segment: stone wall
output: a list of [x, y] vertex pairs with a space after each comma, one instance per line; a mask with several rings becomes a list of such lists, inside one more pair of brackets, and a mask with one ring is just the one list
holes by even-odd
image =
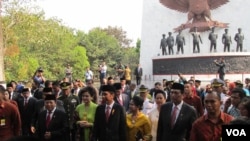
[[[202, 74], [212, 74], [217, 73], [218, 68], [213, 61], [219, 58], [221, 56], [199, 56], [197, 57], [174, 58], [158, 59], [154, 59], [153, 62], [153, 75], [171, 75], [176, 74], [180, 72], [186, 75], [193, 74], [191, 75]], [[235, 74], [250, 73], [250, 55], [246, 56], [223, 56], [225, 60], [226, 68], [225, 66], [226, 74]]]

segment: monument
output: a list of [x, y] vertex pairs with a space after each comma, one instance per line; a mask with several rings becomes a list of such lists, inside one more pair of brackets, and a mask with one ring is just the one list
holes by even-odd
[[[196, 13], [196, 11], [189, 11], [190, 7], [186, 7], [185, 11], [168, 6], [169, 2], [177, 4], [173, 2], [178, 2], [184, 4], [189, 4], [198, 0], [143, 0], [143, 7], [142, 28], [141, 37], [141, 43], [140, 64], [144, 70], [143, 79], [150, 79], [156, 81], [161, 80], [164, 78], [171, 80], [178, 78], [177, 73], [180, 72], [187, 76], [196, 76], [202, 80], [210, 80], [213, 78], [218, 77], [217, 68], [213, 61], [221, 57], [225, 58], [227, 64], [225, 69], [226, 73], [226, 79], [236, 80], [237, 79], [243, 79], [246, 77], [250, 77], [250, 69], [247, 69], [249, 64], [250, 54], [250, 49], [248, 49], [250, 41], [245, 38], [250, 37], [250, 28], [247, 23], [250, 22], [250, 14], [247, 13], [250, 5], [250, 1], [240, 0], [212, 0], [202, 1], [203, 3], [198, 3], [194, 6], [201, 8], [200, 16], [196, 17], [192, 17], [192, 13]], [[168, 32], [172, 32], [174, 37], [178, 35], [178, 30], [182, 30], [182, 34], [185, 38], [184, 54], [181, 53], [172, 55], [162, 56], [159, 47], [159, 42], [162, 34], [167, 34]], [[222, 36], [226, 28], [229, 29], [229, 35], [234, 36], [236, 32], [237, 34], [239, 26], [244, 32], [245, 39], [244, 40], [242, 52], [236, 52], [236, 42], [232, 42], [230, 49], [230, 52], [224, 52], [224, 46], [222, 42]], [[193, 53], [193, 38], [191, 34], [193, 27], [197, 27], [202, 40], [202, 44], [200, 44], [200, 53]], [[211, 42], [208, 38], [212, 28], [214, 26], [214, 31], [217, 35], [216, 52], [210, 52], [210, 46]], [[177, 50], [177, 46], [174, 46], [174, 50]], [[238, 9], [233, 11], [230, 9]], [[171, 6], [175, 7], [176, 5]]]

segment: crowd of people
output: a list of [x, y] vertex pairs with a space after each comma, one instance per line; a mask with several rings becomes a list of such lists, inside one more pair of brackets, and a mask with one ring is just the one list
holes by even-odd
[[[140, 82], [141, 77], [135, 82], [125, 77], [127, 67], [116, 67], [120, 79], [115, 81], [112, 77], [107, 77], [104, 73], [100, 78], [100, 88], [96, 87], [92, 78], [93, 74], [89, 72], [89, 67], [85, 73], [86, 81], [64, 79], [52, 81], [44, 78], [42, 68], [38, 69], [33, 78], [35, 84], [31, 87], [21, 86], [14, 81], [8, 82], [6, 88], [0, 85], [0, 140], [5, 141], [24, 138], [27, 141], [29, 136], [32, 140], [51, 141], [163, 141], [167, 140], [172, 141], [217, 141], [221, 139], [222, 132], [221, 129], [223, 124], [233, 124], [238, 120], [243, 120], [245, 124], [250, 124], [250, 78], [245, 78], [245, 85], [241, 81], [231, 82], [228, 79], [222, 80], [218, 78], [213, 79], [210, 83], [203, 87], [201, 81], [193, 77], [186, 79], [181, 73], [178, 80], [169, 80], [163, 79], [162, 82], [156, 82], [153, 88], [150, 88]], [[139, 65], [134, 71], [134, 75], [142, 75], [142, 70]], [[101, 74], [106, 72], [100, 69]]]

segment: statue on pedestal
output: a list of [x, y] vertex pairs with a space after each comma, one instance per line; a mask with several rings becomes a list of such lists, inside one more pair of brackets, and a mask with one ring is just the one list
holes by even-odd
[[176, 37], [177, 52], [178, 55], [180, 52], [180, 50], [183, 55], [184, 51], [183, 47], [185, 44], [185, 39], [183, 35], [181, 34], [182, 32], [180, 29], [179, 32], [177, 36]]
[[[199, 32], [197, 32], [197, 27], [194, 27], [194, 32], [191, 33], [193, 37], [193, 53], [200, 53], [200, 49], [199, 42], [203, 43], [202, 42], [202, 40]], [[197, 50], [196, 52], [196, 48], [197, 46]]]
[[166, 46], [167, 48], [167, 39], [165, 38], [165, 34], [162, 34], [162, 37], [160, 45], [160, 49], [162, 49], [162, 55], [167, 55]]
[[214, 48], [214, 52], [216, 52], [217, 42], [218, 35], [215, 33], [214, 32], [215, 27], [214, 26], [211, 30], [211, 31], [208, 38], [210, 41], [210, 51], [211, 53]]
[[230, 44], [232, 43], [231, 38], [231, 37], [228, 33], [228, 29], [225, 29], [225, 32], [222, 37], [222, 42], [224, 45], [224, 52], [226, 52], [226, 49], [229, 53], [230, 51]]
[[234, 40], [235, 40], [237, 44], [236, 46], [236, 50], [238, 53], [239, 49], [241, 53], [242, 52], [243, 46], [244, 35], [241, 33], [242, 29], [240, 28], [238, 28], [238, 34], [237, 32], [234, 38]]
[[170, 55], [172, 54], [173, 56], [174, 52], [173, 50], [174, 42], [174, 37], [172, 36], [172, 32], [169, 32], [168, 35], [169, 35], [167, 39], [167, 44], [169, 52], [169, 56]]

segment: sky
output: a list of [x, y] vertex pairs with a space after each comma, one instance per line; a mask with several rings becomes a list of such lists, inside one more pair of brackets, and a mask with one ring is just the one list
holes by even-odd
[[61, 19], [63, 23], [67, 26], [77, 29], [82, 30], [87, 33], [91, 29], [97, 27], [105, 28], [109, 26], [116, 27], [120, 27], [127, 32], [127, 38], [132, 39], [133, 41], [132, 45], [135, 46], [136, 40], [141, 37], [141, 28], [142, 14], [143, 0], [69, 0], [39, 0], [38, 5], [44, 10], [46, 18], [55, 17]]

